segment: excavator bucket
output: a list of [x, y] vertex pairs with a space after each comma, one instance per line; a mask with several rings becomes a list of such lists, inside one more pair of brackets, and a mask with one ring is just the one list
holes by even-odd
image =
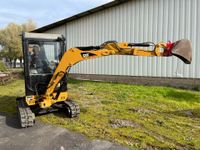
[[188, 39], [185, 39], [175, 42], [173, 48], [171, 50], [172, 55], [173, 55], [181, 59], [184, 63], [189, 64], [191, 64], [192, 60], [192, 48], [191, 41], [187, 40]]

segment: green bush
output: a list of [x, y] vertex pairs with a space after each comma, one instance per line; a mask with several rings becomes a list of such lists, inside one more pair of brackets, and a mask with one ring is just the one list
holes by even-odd
[[3, 62], [0, 62], [0, 72], [5, 72], [6, 70], [6, 68]]

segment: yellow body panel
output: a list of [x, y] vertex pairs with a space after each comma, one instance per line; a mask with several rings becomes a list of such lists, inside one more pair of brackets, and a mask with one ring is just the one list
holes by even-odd
[[[38, 104], [40, 107], [41, 108], [47, 108], [52, 106], [53, 104], [64, 101], [68, 99], [68, 92], [61, 92], [58, 98], [56, 99], [52, 99], [52, 97], [51, 96], [47, 97], [41, 96], [40, 97], [35, 95], [31, 96], [27, 96], [26, 95], [25, 100], [28, 106], [33, 106]], [[55, 97], [57, 93], [53, 93], [54, 98]], [[43, 99], [42, 100], [42, 101], [39, 100]]]

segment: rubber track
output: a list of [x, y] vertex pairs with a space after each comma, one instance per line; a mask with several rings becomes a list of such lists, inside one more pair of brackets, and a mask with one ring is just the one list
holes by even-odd
[[30, 108], [26, 106], [26, 105], [23, 100], [24, 99], [20, 100], [17, 101], [18, 113], [20, 121], [20, 124], [22, 128], [30, 127], [34, 125], [35, 123], [35, 114], [33, 113], [32, 112]]
[[78, 117], [80, 113], [80, 109], [78, 105], [78, 103], [77, 105], [74, 101], [70, 100], [66, 100], [68, 101], [64, 101], [65, 105], [70, 108], [71, 111], [70, 118]]

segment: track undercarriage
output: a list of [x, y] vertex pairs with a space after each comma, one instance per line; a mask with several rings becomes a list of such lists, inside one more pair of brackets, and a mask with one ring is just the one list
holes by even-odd
[[79, 116], [80, 112], [80, 108], [79, 107], [75, 102], [71, 100], [67, 100], [60, 103], [57, 103], [51, 107], [44, 109], [32, 108], [27, 105], [24, 99], [25, 98], [17, 98], [17, 107], [20, 124], [22, 128], [32, 127], [35, 123], [35, 115], [40, 115], [53, 112], [62, 111], [70, 118], [74, 118]]

